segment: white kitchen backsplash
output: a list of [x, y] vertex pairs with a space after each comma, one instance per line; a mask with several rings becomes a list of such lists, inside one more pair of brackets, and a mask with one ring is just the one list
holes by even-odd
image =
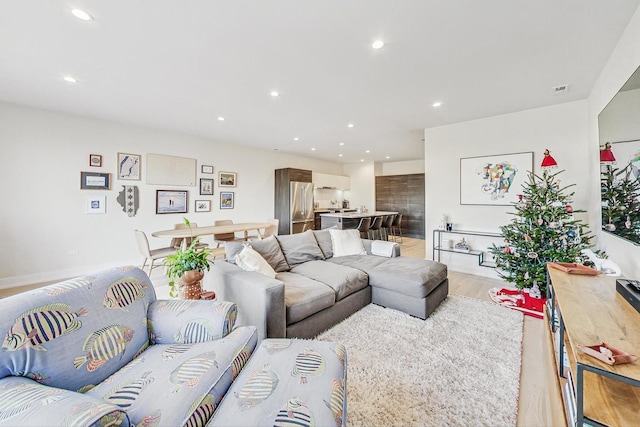
[[341, 190], [333, 189], [316, 188], [314, 191], [314, 198], [315, 206], [319, 208], [341, 208], [344, 199], [344, 195], [345, 191]]

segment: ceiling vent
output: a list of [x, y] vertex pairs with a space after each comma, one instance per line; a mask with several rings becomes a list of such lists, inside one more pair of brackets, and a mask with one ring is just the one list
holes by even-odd
[[563, 85], [562, 85], [554, 87], [553, 90], [554, 95], [563, 95], [567, 93], [569, 89], [569, 85], [567, 84]]

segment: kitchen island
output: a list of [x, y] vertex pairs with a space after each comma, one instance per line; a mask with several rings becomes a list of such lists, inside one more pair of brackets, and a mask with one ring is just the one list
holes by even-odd
[[380, 216], [385, 216], [398, 214], [398, 212], [384, 211], [376, 211], [370, 212], [359, 213], [355, 212], [335, 213], [324, 213], [320, 214], [321, 218], [321, 228], [324, 229], [336, 226], [340, 229], [356, 229], [358, 226], [361, 218], [371, 217], [372, 218]]

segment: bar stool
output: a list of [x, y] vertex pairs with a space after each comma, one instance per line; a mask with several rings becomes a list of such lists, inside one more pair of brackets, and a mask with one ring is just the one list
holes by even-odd
[[367, 235], [364, 237], [368, 237], [369, 228], [371, 224], [371, 218], [369, 217], [363, 217], [365, 218], [361, 218], [358, 226], [357, 229], [360, 233], [360, 237], [362, 238], [364, 233], [365, 234]]
[[400, 239], [400, 243], [402, 243], [402, 227], [401, 229], [403, 213], [401, 213], [397, 215], [392, 224], [391, 230], [394, 238], [394, 241], [397, 241], [397, 233], [399, 232]]
[[388, 215], [385, 219], [382, 224], [381, 231], [383, 235], [384, 235], [383, 240], [388, 241], [389, 239], [389, 233], [391, 229], [392, 224], [396, 216], [395, 214], [391, 214], [393, 215]]
[[369, 239], [374, 240], [375, 240], [376, 232], [380, 238], [381, 240], [381, 232], [380, 232], [383, 219], [383, 216], [377, 216], [379, 217], [375, 217], [369, 229], [368, 236], [369, 234]]

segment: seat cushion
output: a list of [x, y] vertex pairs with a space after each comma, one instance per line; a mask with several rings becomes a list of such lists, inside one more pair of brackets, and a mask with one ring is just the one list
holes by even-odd
[[279, 273], [275, 278], [285, 283], [286, 324], [292, 324], [333, 305], [336, 299], [334, 290], [328, 286], [322, 283], [299, 274], [287, 272]]
[[369, 275], [369, 284], [374, 287], [379, 287], [391, 290], [407, 295], [422, 298], [426, 296], [442, 282], [447, 278], [447, 269], [446, 265], [435, 261], [404, 257], [397, 257], [393, 258], [384, 258], [384, 262], [377, 265], [371, 269], [366, 270]]
[[312, 230], [305, 231], [307, 232], [288, 235], [282, 235], [276, 237], [281, 247], [287, 262], [290, 267], [309, 261], [316, 260], [321, 260], [325, 258], [315, 238]]
[[368, 286], [368, 276], [364, 271], [351, 267], [323, 261], [310, 261], [299, 265], [292, 268], [291, 272], [299, 274], [326, 284], [334, 290], [336, 295], [336, 301], [340, 300], [349, 295]]
[[288, 271], [289, 267], [278, 242], [274, 236], [270, 236], [264, 239], [242, 242], [230, 242], [225, 244], [225, 249], [227, 261], [232, 263], [236, 263], [236, 257], [242, 250], [246, 246], [250, 246], [263, 257], [276, 272]]

